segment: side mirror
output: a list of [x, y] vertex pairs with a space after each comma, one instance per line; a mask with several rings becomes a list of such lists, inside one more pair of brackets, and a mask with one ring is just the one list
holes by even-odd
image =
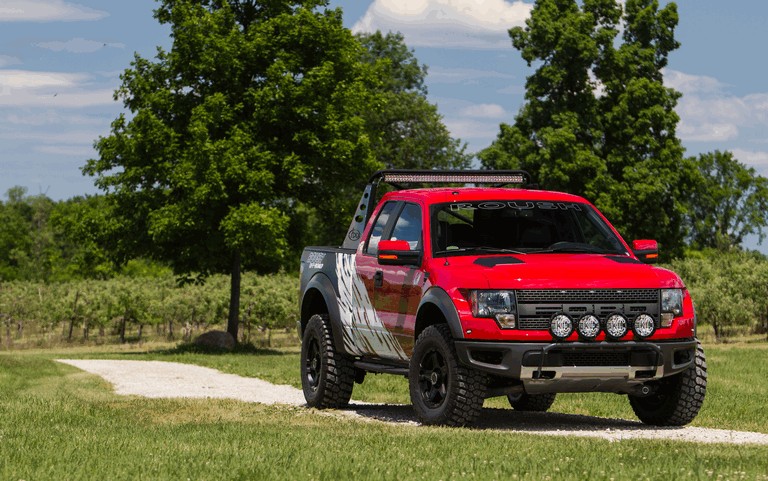
[[632, 244], [632, 249], [635, 256], [642, 262], [648, 264], [655, 264], [658, 260], [658, 244], [656, 240], [634, 240]]
[[378, 262], [382, 265], [406, 265], [417, 266], [421, 264], [421, 253], [418, 251], [412, 251], [408, 242], [404, 240], [381, 240], [378, 245], [378, 252], [377, 256]]

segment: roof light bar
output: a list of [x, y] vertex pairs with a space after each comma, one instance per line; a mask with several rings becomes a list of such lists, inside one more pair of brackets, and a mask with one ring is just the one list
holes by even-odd
[[494, 170], [458, 170], [454, 171], [448, 170], [384, 170], [376, 173], [371, 177], [371, 182], [381, 181], [391, 184], [426, 183], [438, 184], [443, 183], [489, 184], [513, 184], [524, 185], [530, 183], [530, 175], [524, 171]]

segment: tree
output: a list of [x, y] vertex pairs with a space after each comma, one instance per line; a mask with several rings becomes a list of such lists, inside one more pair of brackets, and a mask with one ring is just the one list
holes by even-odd
[[[427, 69], [425, 65], [420, 64], [406, 44], [401, 34], [376, 32], [356, 35], [363, 48], [359, 57], [362, 67], [370, 69], [370, 78], [375, 80], [367, 85], [372, 99], [362, 113], [373, 157], [380, 163], [380, 167], [421, 169], [444, 168], [450, 169], [465, 168], [471, 164], [471, 156], [465, 153], [466, 144], [452, 138], [435, 106], [428, 101], [425, 80]], [[374, 172], [370, 170], [360, 182], [347, 185], [345, 189], [324, 196], [319, 206], [317, 202], [297, 205], [293, 215], [288, 237], [290, 246], [297, 260], [304, 245], [333, 245], [345, 237], [351, 214], [356, 211], [356, 204], [369, 176]], [[318, 208], [324, 209], [320, 215]]]
[[377, 33], [359, 34], [357, 38], [365, 48], [362, 61], [373, 67], [380, 82], [375, 89], [380, 107], [369, 110], [365, 117], [371, 134], [372, 146], [375, 156], [389, 168], [429, 169], [434, 168], [453, 169], [469, 167], [472, 158], [465, 153], [466, 145], [451, 136], [435, 106], [427, 100], [427, 88], [424, 82], [427, 74], [427, 67], [418, 63], [412, 50], [408, 49], [401, 33]]
[[595, 185], [605, 177], [605, 161], [598, 155], [597, 148], [601, 137], [595, 79], [592, 71], [599, 59], [600, 53], [616, 34], [615, 24], [619, 15], [618, 7], [612, 2], [585, 1], [582, 10], [574, 0], [541, 0], [536, 3], [525, 26], [512, 28], [509, 33], [513, 44], [530, 67], [537, 63], [538, 67], [526, 80], [525, 102], [512, 125], [503, 124], [498, 137], [491, 147], [479, 153], [479, 157], [484, 166], [491, 168], [522, 168], [528, 170], [538, 182], [550, 188], [578, 193], [594, 198], [601, 189], [601, 185]]
[[[525, 102], [512, 125], [502, 125], [496, 141], [477, 156], [486, 168], [525, 168], [545, 187], [585, 195], [608, 215], [624, 235], [635, 238], [656, 237], [670, 252], [681, 249], [684, 235], [682, 219], [684, 211], [681, 190], [690, 180], [685, 176], [692, 170], [683, 162], [683, 151], [675, 132], [678, 117], [673, 111], [680, 94], [663, 86], [662, 72], [670, 52], [678, 46], [673, 34], [678, 20], [675, 3], [670, 3], [660, 10], [657, 0], [627, 0], [623, 11], [617, 0], [538, 0], [525, 26], [510, 29], [511, 40], [529, 66], [536, 66], [536, 71], [527, 78]], [[622, 29], [621, 41], [616, 40]]]
[[328, 9], [326, 0], [162, 0], [154, 17], [171, 27], [173, 42], [170, 52], [159, 49], [154, 62], [136, 55], [115, 95], [133, 115], [120, 115], [112, 124], [111, 134], [95, 143], [100, 158], [89, 160], [84, 169], [113, 202], [111, 236], [120, 239], [115, 255], [124, 258], [140, 255], [168, 261], [177, 274], [227, 272], [231, 277], [228, 330], [237, 339], [242, 269], [276, 270], [288, 247], [285, 234], [291, 229], [292, 215], [300, 206], [312, 203], [327, 222], [335, 222], [342, 214], [338, 198], [380, 166], [373, 158], [362, 112], [368, 110], [375, 79], [360, 61], [362, 47], [342, 24], [341, 11]]
[[0, 254], [0, 280], [22, 279], [27, 280], [50, 280], [59, 260], [60, 254], [54, 241], [54, 237], [49, 220], [56, 203], [43, 194], [28, 196], [25, 187], [15, 186], [6, 191], [7, 202], [0, 204]]
[[756, 234], [761, 243], [765, 237], [764, 229], [768, 224], [768, 179], [757, 174], [754, 168], [747, 167], [733, 157], [732, 152], [715, 152], [702, 154], [696, 159], [688, 160], [696, 165], [696, 180], [690, 193], [687, 220], [690, 227], [690, 241], [698, 248], [713, 248], [724, 250], [740, 247], [746, 236]]
[[55, 273], [56, 280], [83, 279], [106, 279], [118, 273], [109, 255], [107, 245], [113, 245], [118, 239], [105, 239], [111, 224], [111, 206], [108, 199], [103, 196], [76, 197], [63, 201], [57, 202], [52, 211], [49, 220], [54, 240], [62, 259]]
[[628, 0], [625, 6], [622, 42], [617, 48], [606, 49], [594, 73], [603, 83], [604, 95], [599, 99], [603, 141], [598, 154], [606, 161], [609, 182], [596, 199], [596, 203], [620, 230], [633, 238], [656, 238], [664, 245], [667, 252], [678, 254], [682, 252], [685, 235], [684, 221], [686, 192], [691, 188], [693, 167], [684, 157], [684, 150], [676, 134], [676, 128], [679, 118], [674, 110], [681, 93], [664, 86], [662, 71], [667, 65], [669, 54], [680, 46], [673, 36], [678, 20], [676, 4], [670, 3], [660, 10], [658, 0]]

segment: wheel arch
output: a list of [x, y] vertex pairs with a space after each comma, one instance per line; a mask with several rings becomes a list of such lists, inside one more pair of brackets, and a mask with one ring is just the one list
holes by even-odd
[[458, 312], [452, 300], [446, 291], [437, 287], [431, 287], [423, 297], [419, 305], [417, 312], [416, 323], [414, 329], [414, 342], [423, 330], [432, 325], [444, 323], [449, 326], [453, 339], [463, 339], [464, 335]]
[[299, 336], [302, 337], [310, 318], [314, 315], [327, 315], [330, 321], [331, 331], [335, 346], [345, 352], [343, 338], [341, 320], [334, 286], [330, 279], [324, 274], [318, 273], [308, 282], [302, 297], [300, 311], [300, 329]]

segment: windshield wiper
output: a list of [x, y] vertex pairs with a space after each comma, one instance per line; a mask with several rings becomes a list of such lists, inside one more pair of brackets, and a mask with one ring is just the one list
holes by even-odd
[[486, 246], [475, 246], [473, 247], [465, 247], [454, 249], [449, 249], [440, 251], [440, 253], [450, 253], [448, 254], [457, 253], [476, 252], [491, 253], [498, 253], [521, 254], [525, 254], [525, 252], [520, 251], [511, 249], [494, 247]]
[[608, 254], [616, 254], [618, 252], [591, 245], [590, 244], [571, 242], [557, 242], [544, 249], [533, 251], [530, 253], [585, 253]]

